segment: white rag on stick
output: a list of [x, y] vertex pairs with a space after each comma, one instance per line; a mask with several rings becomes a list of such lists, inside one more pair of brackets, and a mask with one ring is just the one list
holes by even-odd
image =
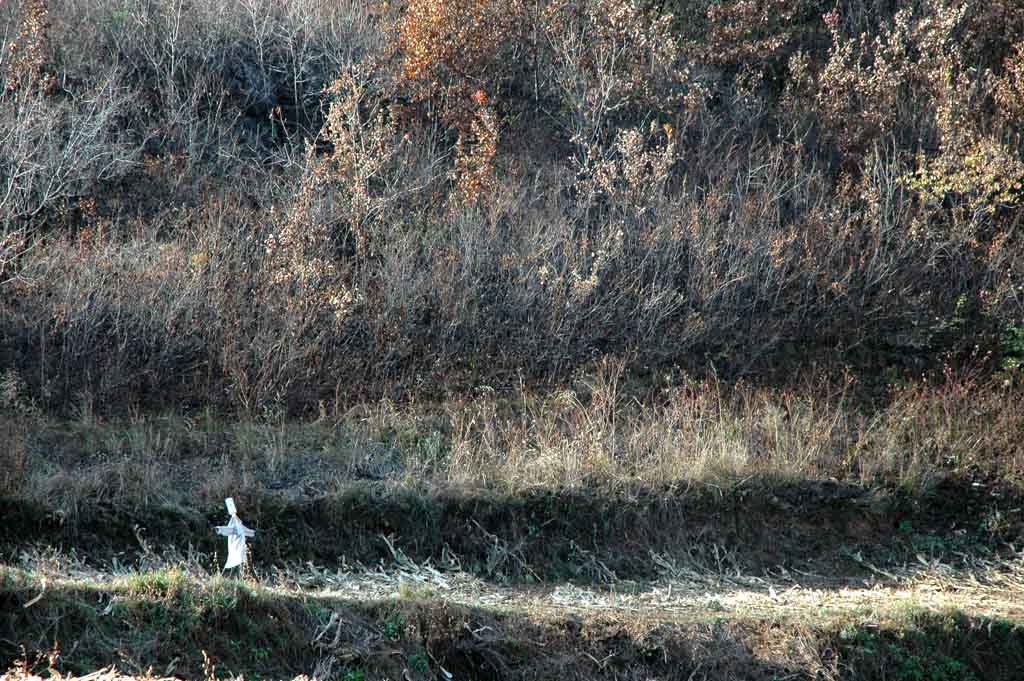
[[224, 570], [242, 565], [246, 559], [246, 537], [255, 537], [255, 531], [246, 527], [239, 518], [232, 498], [226, 498], [225, 503], [231, 518], [227, 526], [216, 526], [217, 533], [227, 537], [228, 545], [228, 555]]

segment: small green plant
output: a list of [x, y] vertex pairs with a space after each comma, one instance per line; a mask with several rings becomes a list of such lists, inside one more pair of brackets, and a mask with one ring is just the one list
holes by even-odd
[[1002, 363], [1001, 367], [1004, 372], [1017, 372], [1024, 369], [1024, 325], [1011, 325], [1004, 332], [1001, 342]]
[[408, 661], [410, 669], [419, 674], [427, 674], [429, 671], [429, 662], [426, 654], [422, 650], [410, 656]]
[[947, 656], [943, 656], [932, 668], [932, 677], [937, 681], [976, 681], [977, 677], [962, 661]]
[[133, 596], [151, 599], [162, 599], [175, 597], [185, 586], [185, 578], [183, 573], [175, 568], [170, 570], [161, 570], [150, 573], [135, 574], [128, 578], [126, 585], [128, 592]]
[[114, 31], [123, 30], [127, 25], [131, 18], [131, 14], [128, 8], [116, 8], [111, 11], [110, 15], [111, 29]]
[[919, 655], [910, 653], [892, 644], [890, 650], [897, 664], [892, 678], [898, 681], [976, 681], [977, 677], [963, 662], [948, 656], [943, 656], [936, 660], [927, 659]]
[[237, 585], [225, 580], [217, 580], [214, 584], [210, 597], [210, 608], [215, 612], [224, 612], [233, 610], [237, 606], [239, 597]]
[[30, 398], [28, 385], [16, 369], [8, 368], [0, 376], [0, 410], [28, 416], [37, 415], [40, 411], [34, 399]]
[[895, 663], [893, 678], [902, 681], [926, 681], [927, 670], [923, 660], [917, 656], [910, 653], [898, 645], [890, 644], [888, 647], [888, 651]]
[[946, 542], [942, 537], [931, 534], [915, 534], [911, 538], [911, 545], [915, 551], [932, 555], [944, 553], [948, 547]]
[[861, 628], [857, 633], [855, 639], [857, 644], [867, 656], [873, 656], [877, 654], [878, 646], [878, 638], [875, 633], [867, 629]]
[[995, 540], [1004, 537], [1009, 531], [1012, 526], [1009, 519], [1000, 509], [992, 507], [985, 515], [983, 519], [979, 523], [981, 531], [985, 533]]
[[385, 637], [392, 641], [397, 641], [401, 639], [402, 631], [405, 626], [405, 619], [403, 613], [397, 612], [392, 614], [385, 620], [383, 625]]
[[406, 582], [400, 583], [398, 592], [400, 598], [411, 600], [423, 600], [432, 598], [435, 594], [434, 590], [428, 585], [417, 585]]

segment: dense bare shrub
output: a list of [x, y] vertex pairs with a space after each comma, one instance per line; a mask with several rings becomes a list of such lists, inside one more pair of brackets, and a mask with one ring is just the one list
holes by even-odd
[[1011, 54], [1005, 58], [1002, 72], [996, 79], [993, 85], [993, 96], [998, 107], [998, 114], [1004, 122], [1019, 129], [1024, 127], [1024, 41], [1013, 46]]
[[456, 142], [452, 176], [455, 184], [454, 198], [457, 205], [464, 207], [471, 207], [488, 198], [493, 194], [496, 182], [494, 161], [496, 157], [499, 137], [497, 117], [486, 95], [482, 90], [478, 90], [472, 98], [476, 107], [467, 131], [459, 135]]
[[6, 414], [0, 408], [0, 433], [6, 444], [0, 455], [0, 494], [11, 495], [22, 489], [25, 483], [29, 460], [26, 442], [28, 432], [31, 426], [30, 422], [23, 418]]
[[891, 25], [879, 35], [872, 37], [865, 34], [855, 37], [847, 37], [841, 32], [840, 16], [834, 11], [826, 15], [824, 20], [831, 30], [833, 44], [817, 85], [816, 104], [824, 123], [837, 137], [838, 146], [847, 154], [864, 153], [874, 141], [894, 135], [898, 126], [917, 127], [921, 121], [914, 118], [923, 112], [912, 108], [917, 63], [913, 60], [912, 11], [904, 10], [895, 16]]
[[0, 287], [20, 277], [21, 262], [43, 237], [39, 228], [70, 223], [72, 214], [84, 207], [94, 205], [98, 193], [110, 183], [126, 175], [137, 155], [118, 125], [126, 107], [127, 96], [116, 73], [92, 88], [55, 93], [53, 79], [34, 80], [33, 70], [19, 71], [17, 86], [0, 90]]
[[70, 201], [90, 194], [98, 183], [123, 175], [133, 157], [117, 125], [125, 110], [126, 95], [116, 70], [92, 86], [71, 90], [59, 84], [55, 70], [49, 9], [46, 0], [29, 0], [20, 5], [15, 38], [3, 45], [0, 63], [0, 239], [0, 269], [11, 266], [13, 259], [24, 250], [31, 230], [44, 220], [59, 220], [59, 212], [68, 210]]
[[[713, 367], [724, 376], [781, 372], [813, 359], [834, 365], [926, 367], [942, 355], [995, 349], [1006, 330], [1024, 323], [1019, 219], [1024, 168], [1019, 139], [1020, 42], [1013, 5], [929, 0], [908, 5], [846, 0], [822, 17], [812, 3], [692, 1], [699, 14], [679, 19], [632, 0], [411, 2], [373, 10], [356, 3], [69, 0], [64, 13], [49, 18], [57, 92], [26, 78], [0, 96], [4, 231], [0, 240], [0, 358], [26, 364], [27, 390], [48, 405], [69, 405], [85, 394], [111, 404], [119, 391], [160, 391], [255, 412], [273, 401], [299, 412], [346, 389], [376, 396], [400, 384], [408, 394], [428, 394], [450, 383], [564, 378], [608, 355], [628, 358], [629, 367]], [[1011, 21], [990, 43], [1000, 56], [983, 59], [971, 39], [1001, 11]], [[125, 65], [121, 77], [99, 77], [113, 62]], [[75, 21], [93, 49], [74, 39]], [[126, 164], [141, 146], [143, 163]]]
[[4, 91], [12, 92], [29, 81], [46, 91], [52, 91], [56, 86], [56, 79], [52, 70], [53, 50], [50, 39], [50, 18], [48, 2], [44, 0], [27, 0], [21, 4], [17, 33], [13, 41], [2, 43], [2, 49], [6, 51], [1, 60]]
[[98, 184], [124, 175], [135, 154], [118, 130], [117, 123], [125, 108], [126, 94], [117, 76], [113, 76], [93, 89], [78, 93], [48, 94], [48, 85], [22, 80], [17, 90], [0, 93], [0, 222], [7, 229], [19, 224], [38, 222], [45, 212], [51, 219], [72, 199], [90, 194]]
[[707, 31], [700, 41], [692, 44], [692, 49], [710, 62], [722, 65], [754, 67], [763, 70], [775, 65], [782, 65], [797, 46], [807, 44], [807, 32], [812, 29], [817, 3], [787, 0], [728, 0], [724, 2], [709, 3], [706, 10]]
[[112, 62], [121, 65], [125, 83], [136, 92], [129, 127], [152, 155], [181, 155], [191, 179], [222, 171], [226, 163], [218, 149], [239, 140], [244, 148], [279, 146], [290, 134], [314, 135], [322, 123], [320, 90], [334, 79], [340, 67], [381, 47], [366, 3], [311, 0], [283, 3], [255, 0], [231, 3], [209, 1], [67, 0], [52, 21], [54, 38], [60, 43], [56, 66], [70, 78], [88, 82], [99, 80]]
[[402, 58], [401, 83], [414, 100], [430, 102], [437, 106], [441, 119], [464, 127], [472, 116], [473, 104], [470, 96], [478, 90], [494, 94], [503, 89], [505, 82], [523, 56], [521, 42], [528, 29], [526, 5], [518, 0], [459, 0], [455, 2], [436, 0], [410, 0], [405, 6], [397, 28], [397, 46]]
[[64, 248], [53, 248], [35, 256], [24, 271], [21, 279], [6, 290], [20, 299], [13, 310], [5, 310], [8, 326], [12, 321], [24, 324], [10, 340], [28, 337], [41, 344], [36, 362], [22, 364], [26, 367], [35, 365], [32, 376], [35, 395], [46, 401], [51, 397], [78, 402], [85, 400], [97, 406], [126, 399], [137, 399], [149, 389], [156, 390], [179, 378], [182, 367], [202, 355], [201, 343], [195, 334], [197, 323], [194, 306], [182, 283], [192, 272], [179, 245], [166, 244], [162, 249], [141, 239], [125, 244], [108, 236], [89, 241], [63, 240]]
[[998, 70], [1006, 59], [1010, 58], [1019, 42], [1024, 39], [1024, 7], [1012, 0], [992, 0], [988, 2], [966, 2], [967, 14], [964, 29], [956, 38], [967, 57], [967, 63], [981, 70]]
[[[680, 104], [692, 85], [676, 38], [670, 31], [672, 15], [657, 15], [643, 3], [630, 0], [583, 0], [579, 2], [553, 2], [546, 5], [543, 14], [543, 32], [550, 49], [550, 81], [566, 114], [562, 122], [572, 142], [582, 146], [610, 139], [610, 131], [623, 121], [628, 125], [658, 113], [664, 114]], [[704, 93], [695, 88], [688, 103], [693, 108], [701, 106]]]

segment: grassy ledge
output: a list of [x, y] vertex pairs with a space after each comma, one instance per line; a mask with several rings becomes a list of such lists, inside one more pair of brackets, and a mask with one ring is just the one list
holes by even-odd
[[1011, 620], [970, 616], [952, 609], [937, 611], [911, 604], [887, 605], [884, 598], [852, 608], [793, 615], [733, 612], [728, 618], [713, 610], [691, 613], [682, 621], [639, 611], [627, 617], [611, 612], [563, 612], [554, 606], [466, 606], [436, 597], [409, 596], [370, 601], [264, 587], [254, 583], [217, 578], [197, 581], [177, 569], [120, 578], [101, 586], [57, 580], [48, 584], [26, 573], [7, 570], [2, 583], [4, 656], [11, 665], [19, 642], [34, 650], [61, 644], [60, 670], [82, 674], [112, 664], [136, 674], [148, 669], [190, 678], [244, 674], [252, 678], [291, 678], [300, 674], [372, 679], [433, 679], [450, 672], [456, 679], [633, 678], [689, 678], [693, 673], [712, 679], [831, 678], [882, 679], [902, 678], [959, 679], [1014, 679], [1024, 661], [1024, 630]]
[[[659, 559], [754, 574], [778, 566], [832, 574], [864, 574], [866, 562], [881, 566], [919, 562], [917, 556], [948, 561], [961, 554], [999, 555], [1020, 538], [1022, 528], [1012, 509], [1020, 500], [971, 485], [946, 484], [930, 498], [922, 499], [809, 481], [803, 484], [742, 487], [726, 493], [709, 489], [672, 494], [663, 491], [611, 496], [595, 491], [544, 491], [512, 496], [460, 489], [396, 488], [379, 483], [362, 483], [342, 493], [293, 502], [269, 494], [241, 496], [246, 521], [260, 533], [252, 551], [256, 567], [309, 560], [329, 564], [344, 560], [370, 565], [393, 560], [399, 551], [416, 562], [453, 563], [497, 581], [580, 580], [602, 574], [624, 579], [649, 579], [657, 575]], [[0, 552], [13, 557], [27, 545], [76, 547], [82, 557], [97, 561], [132, 560], [152, 550], [192, 550], [210, 555], [223, 550], [222, 541], [211, 529], [225, 518], [221, 504], [195, 508], [167, 505], [138, 509], [106, 505], [82, 506], [73, 525], [52, 507], [13, 498], [0, 498], [5, 523], [0, 532]], [[1007, 517], [993, 536], [991, 516]]]

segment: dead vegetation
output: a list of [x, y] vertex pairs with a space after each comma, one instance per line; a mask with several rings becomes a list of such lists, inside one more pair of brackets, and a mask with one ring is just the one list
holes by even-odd
[[53, 421], [22, 396], [23, 384], [10, 373], [0, 422], [6, 431], [2, 488], [15, 497], [41, 503], [73, 516], [80, 505], [111, 504], [137, 508], [215, 503], [227, 493], [273, 493], [292, 500], [317, 499], [361, 480], [415, 488], [423, 485], [515, 495], [563, 490], [627, 493], [660, 489], [670, 494], [693, 487], [729, 490], [746, 483], [798, 484], [806, 480], [831, 480], [865, 489], [897, 489], [923, 498], [950, 480], [1019, 490], [1024, 477], [1024, 410], [1019, 387], [995, 382], [984, 374], [948, 372], [938, 381], [921, 380], [891, 387], [883, 405], [872, 407], [860, 400], [852, 376], [838, 384], [808, 382], [790, 389], [692, 379], [682, 385], [667, 375], [662, 387], [648, 393], [649, 378], [638, 381], [625, 373], [625, 362], [601, 363], [592, 374], [579, 374], [571, 387], [543, 393], [524, 386], [512, 394], [485, 390], [420, 407], [384, 400], [338, 411], [323, 404], [319, 419], [301, 422], [288, 417], [284, 403], [269, 404], [256, 419], [233, 422], [214, 416], [142, 415], [127, 419], [103, 419], [82, 402], [75, 420]]
[[[961, 678], [1012, 678], [1021, 655], [1019, 627], [1006, 618], [1016, 607], [1009, 586], [991, 590], [971, 607], [991, 614], [950, 609], [952, 595], [926, 586], [813, 592], [779, 582], [706, 599], [684, 581], [639, 594], [604, 594], [592, 600], [564, 589], [547, 595], [506, 594], [467, 583], [456, 574], [435, 578], [436, 595], [401, 596], [403, 575], [384, 572], [317, 575], [300, 569], [267, 579], [241, 581], [200, 575], [186, 565], [110, 576], [71, 565], [55, 571], [35, 562], [32, 569], [5, 570], [0, 598], [6, 604], [5, 640], [26, 641], [47, 628], [54, 633], [88, 631], [77, 643], [78, 654], [61, 659], [55, 650], [36, 663], [25, 658], [4, 678], [27, 679], [37, 670], [64, 670], [61, 679], [86, 672], [76, 660], [91, 659], [149, 679], [159, 674], [199, 678], [248, 675], [290, 679], [306, 668], [317, 678], [541, 678], [557, 671], [572, 678], [668, 678], [696, 674], [709, 679], [792, 677], [882, 679], [920, 669], [949, 668]], [[234, 641], [238, 635], [250, 644], [244, 651]], [[116, 675], [110, 667], [98, 674]]]
[[[1016, 612], [993, 593], [1016, 590], [1024, 448], [1024, 263], [1020, 220], [1024, 194], [1024, 12], [1013, 0], [838, 1], [712, 0], [402, 0], [398, 3], [242, 0], [11, 0], [0, 5], [0, 500], [0, 554], [12, 564], [37, 549], [63, 567], [43, 599], [32, 568], [0, 567], [0, 625], [35, 638], [0, 634], [10, 679], [151, 673], [212, 677], [219, 673], [344, 678], [801, 678], [1012, 679], [1022, 665]], [[259, 569], [279, 568], [292, 553], [311, 560], [303, 588], [216, 581], [189, 553], [212, 552], [211, 510], [230, 494], [249, 504], [266, 537]], [[394, 601], [385, 570], [363, 584], [384, 602], [312, 597], [301, 589], [360, 584], [313, 566], [347, 559], [405, 570]], [[784, 589], [778, 569], [887, 582], [878, 594]], [[29, 533], [53, 545], [85, 545], [106, 565], [74, 582], [66, 559], [25, 543]], [[713, 589], [691, 624], [661, 622], [683, 584]], [[880, 600], [939, 604], [926, 614], [863, 613]], [[23, 661], [67, 635], [76, 640], [60, 651], [73, 668]], [[475, 579], [488, 584], [456, 605], [435, 596]], [[599, 616], [610, 593], [645, 580], [665, 582], [623, 597]], [[108, 580], [126, 555], [152, 564]], [[990, 611], [950, 612], [975, 597], [995, 604]], [[835, 619], [813, 617], [832, 598], [844, 603]], [[245, 662], [224, 631], [255, 645]], [[517, 585], [505, 613], [495, 585]], [[189, 556], [155, 559], [154, 542]]]
[[[2, 236], [4, 363], [18, 370], [39, 407], [65, 414], [84, 400], [102, 414], [185, 404], [252, 416], [277, 400], [293, 415], [314, 415], [320, 401], [350, 405], [391, 393], [428, 400], [483, 384], [506, 390], [521, 376], [532, 385], [561, 386], [605, 357], [624, 358], [629, 369], [772, 379], [815, 364], [873, 381], [887, 370], [902, 380], [974, 357], [990, 370], [1018, 357], [1021, 324], [1019, 216], [1018, 10], [936, 0], [891, 11], [851, 1], [822, 16], [806, 3], [690, 3], [679, 13], [698, 11], [694, 24], [626, 0], [520, 5], [513, 1], [399, 5], [321, 4], [119, 3], [80, 0], [55, 17], [42, 2], [4, 8], [6, 33], [25, 45], [4, 52], [0, 131], [9, 138]], [[984, 35], [994, 51], [982, 54], [966, 36]]]

